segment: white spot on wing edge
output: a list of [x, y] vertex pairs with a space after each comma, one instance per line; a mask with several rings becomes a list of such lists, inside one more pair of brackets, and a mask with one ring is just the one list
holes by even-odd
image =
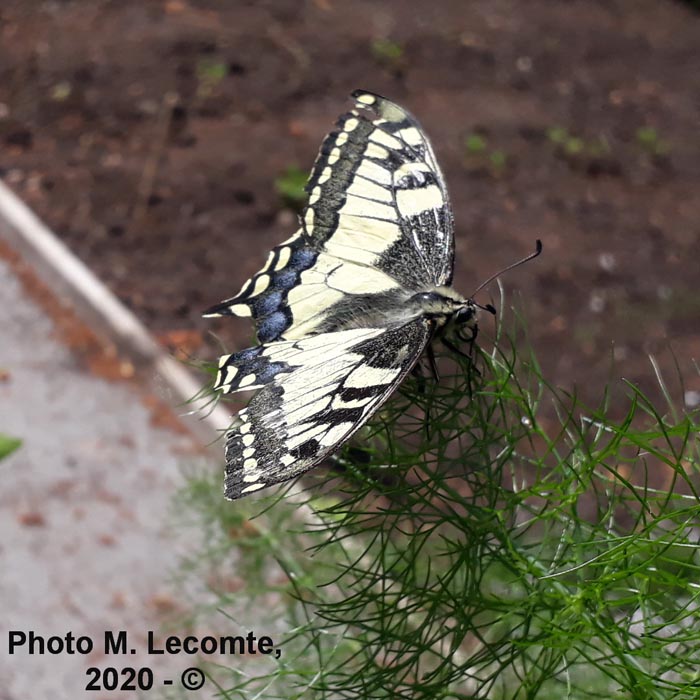
[[276, 264], [274, 269], [278, 270], [282, 269], [286, 267], [291, 257], [291, 249], [288, 245], [280, 248], [279, 252], [279, 256]]
[[[252, 315], [250, 308], [245, 304], [234, 304], [227, 306], [225, 311], [232, 314], [243, 317], [248, 317]], [[219, 317], [225, 314], [221, 312], [215, 312], [213, 313], [202, 314], [204, 318], [210, 318]], [[249, 282], [247, 282], [245, 286], [249, 285]]]
[[245, 317], [251, 316], [252, 312], [250, 308], [245, 304], [235, 304], [228, 307], [228, 310], [235, 315]]
[[309, 207], [306, 211], [304, 216], [304, 220], [307, 228], [310, 232], [312, 230], [314, 221], [314, 212], [313, 208]]
[[334, 147], [331, 151], [327, 158], [327, 163], [332, 166], [339, 160], [341, 153], [339, 148]]
[[274, 250], [268, 254], [268, 255], [267, 259], [263, 268], [261, 272], [267, 271], [270, 267], [272, 264], [275, 254]]
[[361, 93], [355, 98], [357, 103], [361, 105], [373, 105], [376, 101], [376, 97], [372, 95], [365, 93]]
[[331, 177], [332, 173], [332, 169], [330, 166], [326, 166], [321, 173], [318, 179], [318, 184], [322, 185]]
[[321, 191], [321, 187], [317, 185], [318, 186], [314, 187], [309, 197], [308, 204], [309, 206], [313, 206], [320, 198], [322, 193]]
[[257, 483], [246, 487], [241, 490], [241, 494], [248, 493], [259, 490], [265, 487], [265, 483]]
[[260, 274], [255, 280], [254, 287], [249, 297], [254, 297], [260, 294], [265, 291], [268, 287], [270, 282], [270, 277], [266, 274]]
[[231, 366], [226, 367], [226, 373], [225, 377], [222, 382], [217, 382], [217, 384], [224, 385], [231, 385], [238, 372], [238, 368]]
[[255, 384], [257, 378], [255, 374], [249, 374], [241, 379], [238, 384], [238, 388], [242, 389], [243, 388]]

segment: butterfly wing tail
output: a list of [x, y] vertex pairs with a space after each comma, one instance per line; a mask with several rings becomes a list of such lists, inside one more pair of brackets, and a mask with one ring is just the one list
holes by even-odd
[[319, 253], [309, 246], [301, 231], [297, 234], [272, 250], [264, 267], [243, 285], [238, 294], [211, 307], [204, 312], [204, 317], [228, 316], [233, 315], [255, 318], [258, 339], [263, 343], [278, 340], [291, 325], [293, 320], [286, 301], [288, 292], [299, 283], [301, 274], [315, 263]]

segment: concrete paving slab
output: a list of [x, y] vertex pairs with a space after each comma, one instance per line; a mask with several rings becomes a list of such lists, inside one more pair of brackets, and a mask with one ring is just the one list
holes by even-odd
[[[9, 265], [0, 259], [0, 368], [7, 373], [0, 385], [0, 432], [23, 439], [22, 448], [0, 463], [0, 608], [0, 697], [9, 699], [56, 700], [82, 697], [86, 684], [85, 669], [90, 666], [149, 666], [160, 679], [192, 664], [190, 658], [144, 656], [146, 632], [160, 627], [164, 612], [178, 607], [177, 598], [167, 579], [189, 544], [185, 533], [169, 529], [171, 497], [183, 480], [180, 467], [193, 459], [193, 437], [151, 425], [151, 416], [135, 386], [122, 382], [109, 382], [87, 373], [55, 336], [54, 322], [30, 300]], [[9, 656], [9, 630], [48, 636], [87, 635], [96, 642], [92, 654], [29, 655], [23, 647]], [[129, 630], [129, 642], [140, 651], [135, 656], [103, 656], [103, 638], [106, 630]], [[86, 697], [120, 697], [120, 693], [86, 693]]]

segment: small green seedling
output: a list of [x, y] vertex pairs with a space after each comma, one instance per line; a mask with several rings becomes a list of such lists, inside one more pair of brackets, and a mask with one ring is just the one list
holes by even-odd
[[307, 197], [305, 190], [305, 186], [308, 179], [308, 173], [302, 170], [297, 165], [293, 165], [286, 168], [285, 171], [276, 178], [274, 183], [276, 191], [281, 197], [285, 206], [286, 207], [295, 211], [300, 211], [306, 201]]

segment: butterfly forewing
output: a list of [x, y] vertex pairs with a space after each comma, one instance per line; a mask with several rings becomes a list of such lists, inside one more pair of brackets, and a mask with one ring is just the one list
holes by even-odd
[[341, 327], [342, 317], [360, 296], [359, 304], [368, 307], [381, 303], [388, 297], [398, 302], [426, 286], [447, 284], [451, 281], [453, 261], [453, 220], [444, 181], [431, 148], [417, 121], [407, 112], [382, 97], [363, 91], [356, 91], [356, 108], [339, 119], [338, 128], [325, 138], [308, 182], [309, 202], [303, 214], [299, 232], [272, 251], [264, 268], [245, 284], [237, 295], [213, 307], [206, 314], [252, 316], [256, 323], [259, 342], [296, 338]]

